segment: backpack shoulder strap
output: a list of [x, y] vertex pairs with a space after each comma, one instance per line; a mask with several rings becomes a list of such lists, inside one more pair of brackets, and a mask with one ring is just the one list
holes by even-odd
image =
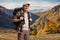
[[20, 11], [21, 16], [24, 16], [23, 10]]
[[31, 14], [32, 13], [28, 12], [28, 17], [31, 18]]

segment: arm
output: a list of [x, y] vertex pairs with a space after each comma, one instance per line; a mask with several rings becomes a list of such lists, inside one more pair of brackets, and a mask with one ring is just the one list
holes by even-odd
[[13, 20], [13, 22], [17, 22], [23, 20], [25, 18], [21, 17], [19, 18], [21, 19], [17, 19], [17, 17], [14, 17]]
[[16, 18], [18, 17], [14, 16], [12, 20], [14, 21], [12, 22], [17, 22], [21, 20]]
[[30, 16], [29, 21], [32, 22], [32, 20], [31, 13], [29, 13]]

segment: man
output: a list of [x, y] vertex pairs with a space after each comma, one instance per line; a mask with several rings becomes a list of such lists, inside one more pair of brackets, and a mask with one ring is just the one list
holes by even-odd
[[18, 30], [18, 27], [20, 23], [20, 15], [21, 17], [20, 11], [22, 10], [22, 6], [21, 8], [15, 8], [13, 12], [13, 22], [16, 27], [15, 26], [15, 30]]
[[[30, 23], [32, 20], [30, 11], [29, 13], [28, 11], [30, 4], [29, 3], [25, 3], [25, 5], [24, 3], [21, 11], [20, 9], [20, 14], [17, 15], [20, 15], [18, 20], [15, 15], [15, 19], [14, 17], [13, 20], [15, 22], [20, 22], [19, 27], [18, 36], [18, 40], [29, 40], [29, 36], [30, 32], [29, 33], [30, 29]], [[22, 30], [22, 31], [19, 30], [23, 29]], [[18, 11], [18, 13], [19, 13], [19, 12]], [[22, 25], [22, 26], [21, 27], [21, 25]]]

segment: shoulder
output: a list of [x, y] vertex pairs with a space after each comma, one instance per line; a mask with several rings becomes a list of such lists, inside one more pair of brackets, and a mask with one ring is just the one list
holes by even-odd
[[22, 6], [21, 8], [15, 8], [14, 11], [17, 11], [22, 10]]
[[17, 12], [22, 10], [22, 6], [21, 8], [15, 8], [13, 12], [13, 15], [16, 15]]

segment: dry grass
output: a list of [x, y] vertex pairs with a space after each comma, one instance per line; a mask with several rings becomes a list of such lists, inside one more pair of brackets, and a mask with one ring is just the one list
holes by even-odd
[[9, 29], [0, 29], [0, 40], [17, 40], [17, 32], [15, 30]]
[[[9, 29], [0, 29], [0, 40], [17, 40], [17, 32], [15, 30]], [[60, 34], [47, 34], [49, 35], [45, 35], [35, 36], [30, 36], [30, 40], [60, 40]]]
[[47, 34], [49, 35], [44, 35], [36, 36], [32, 36], [31, 40], [60, 40], [60, 34]]

